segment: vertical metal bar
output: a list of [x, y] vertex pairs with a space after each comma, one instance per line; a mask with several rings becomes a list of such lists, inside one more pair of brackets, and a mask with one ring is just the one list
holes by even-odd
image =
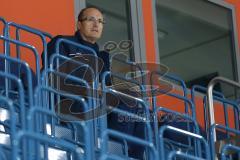
[[[6, 56], [10, 56], [10, 46], [9, 41], [3, 39], [4, 43], [4, 53]], [[9, 97], [9, 89], [11, 88], [11, 84], [10, 84], [8, 79], [5, 79], [5, 85], [6, 97]], [[5, 62], [4, 67], [4, 72], [6, 73], [10, 73], [10, 66], [8, 61], [7, 60], [3, 61]], [[6, 23], [4, 29], [4, 36], [7, 38], [9, 38], [9, 27], [8, 23]]]
[[[208, 105], [210, 117], [210, 125], [216, 124], [215, 123], [214, 113], [213, 98], [213, 88], [216, 83], [220, 82], [228, 84], [232, 86], [234, 86], [238, 88], [240, 88], [240, 84], [231, 80], [227, 79], [223, 77], [217, 77], [213, 79], [209, 82], [208, 87], [208, 93], [207, 91], [208, 95], [207, 94], [208, 98]], [[213, 134], [214, 138], [214, 143], [216, 140], [216, 131], [214, 128]]]
[[8, 111], [9, 109], [10, 119], [10, 142], [12, 147], [14, 143], [14, 139], [16, 134], [16, 117], [13, 115], [15, 115], [15, 111], [13, 103], [14, 102], [9, 99], [1, 96], [0, 97], [0, 102], [2, 102], [6, 104], [3, 106], [7, 106]]
[[[11, 57], [6, 55], [5, 57], [3, 56], [0, 57], [4, 58], [7, 63], [9, 63], [9, 60], [15, 63], [21, 64], [24, 65], [27, 71], [27, 81], [30, 86], [31, 87], [28, 87], [29, 103], [31, 106], [33, 103], [33, 99], [32, 82], [32, 78], [30, 69], [27, 64], [26, 64], [19, 60], [12, 58]], [[36, 60], [39, 60], [38, 54], [35, 48], [34, 47], [18, 41], [9, 39], [9, 38], [4, 37], [0, 35], [0, 39], [2, 39], [10, 43], [16, 44], [24, 47], [28, 48], [33, 51], [33, 52], [36, 56]], [[40, 69], [39, 72], [36, 73], [39, 75], [40, 78]], [[6, 92], [8, 91], [7, 89]]]
[[[45, 64], [47, 61], [47, 48], [46, 37], [52, 38], [51, 37], [51, 35], [45, 32], [35, 29], [32, 28], [27, 26], [17, 24], [13, 22], [8, 22], [7, 25], [9, 29], [9, 26], [13, 26], [14, 27], [18, 30], [23, 30], [30, 33], [37, 35], [40, 37], [43, 43], [43, 52], [45, 60], [44, 58]], [[40, 62], [39, 55], [35, 47], [32, 46], [32, 48], [29, 48], [33, 51], [36, 58], [36, 69], [38, 84], [40, 83]], [[46, 69], [46, 64], [45, 67]], [[19, 36], [18, 38], [20, 38]]]
[[24, 97], [24, 90], [22, 85], [21, 80], [14, 76], [10, 74], [6, 73], [0, 71], [0, 76], [3, 77], [4, 77], [15, 82], [16, 83], [18, 87], [20, 106], [20, 112], [22, 127], [22, 129], [25, 129], [25, 112]]

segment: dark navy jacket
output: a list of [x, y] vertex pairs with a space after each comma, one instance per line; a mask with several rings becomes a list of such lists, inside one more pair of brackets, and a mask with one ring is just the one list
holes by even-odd
[[[62, 38], [64, 38], [87, 46], [93, 49], [94, 49], [97, 54], [98, 57], [102, 59], [104, 63], [102, 71], [100, 73], [100, 79], [103, 72], [111, 70], [110, 69], [109, 59], [109, 55], [107, 52], [103, 51], [99, 51], [99, 48], [97, 44], [92, 44], [83, 40], [80, 35], [77, 31], [74, 36], [58, 36], [52, 39], [52, 40], [48, 45], [48, 57], [50, 57], [55, 51], [55, 46], [57, 39]], [[115, 113], [112, 113], [108, 114], [108, 127], [115, 130], [127, 133], [128, 134], [136, 136], [140, 138], [144, 138], [144, 126], [141, 122], [136, 124], [133, 122], [124, 122], [120, 123], [119, 120], [119, 115]], [[60, 53], [63, 55], [70, 57], [75, 54], [78, 53], [93, 54], [91, 53], [85, 53], [87, 52], [75, 47], [68, 44], [64, 44], [60, 46]], [[142, 157], [143, 152], [143, 148], [133, 144], [129, 145], [129, 149], [132, 151], [128, 153], [130, 155], [135, 158], [135, 157], [141, 159]], [[137, 109], [128, 107], [120, 100], [119, 105], [118, 107], [123, 110], [136, 114], [138, 110]], [[82, 110], [80, 110], [72, 108], [73, 110], [71, 111], [76, 112], [82, 112]], [[109, 76], [106, 84], [111, 85]], [[79, 106], [79, 105], [77, 103], [72, 105], [77, 107]], [[134, 151], [137, 150], [136, 152]]]
[[[48, 43], [47, 47], [48, 61], [50, 57], [50, 56], [55, 53], [55, 46], [58, 39], [61, 38], [69, 40], [86, 46], [91, 48], [92, 49], [96, 52], [98, 57], [101, 58], [104, 63], [103, 67], [100, 74], [101, 76], [103, 72], [108, 71], [110, 70], [109, 55], [110, 54], [105, 51], [99, 51], [99, 45], [98, 47], [97, 43], [93, 44], [83, 40], [79, 32], [76, 32], [75, 35], [71, 36], [66, 36], [60, 35], [55, 37]], [[77, 54], [79, 53], [88, 54], [93, 54], [93, 53], [72, 45], [63, 42], [60, 46], [59, 54], [69, 57], [73, 57]], [[44, 57], [42, 53], [42, 62], [44, 63]], [[46, 64], [42, 64], [44, 65]]]
[[[87, 50], [65, 42], [61, 42], [59, 50], [59, 54], [67, 57], [77, 59], [81, 61], [79, 62], [84, 62], [84, 58], [80, 58], [84, 55], [84, 57], [88, 56], [98, 60], [98, 58], [101, 59], [102, 65], [98, 68], [103, 68], [100, 70], [98, 70], [99, 80], [101, 82], [103, 72], [108, 71], [110, 70], [109, 57], [109, 53], [108, 53], [104, 51], [99, 51], [99, 47], [96, 43], [94, 44], [88, 42], [82, 39], [82, 38], [79, 32], [76, 32], [75, 35], [70, 36], [66, 36], [60, 35], [55, 37], [48, 43], [47, 47], [48, 67], [50, 63], [50, 56], [56, 53], [55, 49], [57, 40], [61, 38], [66, 39], [79, 44], [84, 45], [92, 49], [96, 52], [97, 56], [98, 57], [94, 58], [95, 57], [93, 53]], [[79, 67], [79, 64], [78, 66], [68, 61], [60, 61], [60, 67], [61, 72], [68, 74], [68, 73], [79, 78], [85, 79], [83, 80], [89, 79], [92, 81], [93, 77], [87, 76], [83, 77], [86, 73], [86, 69], [83, 69], [85, 68], [75, 70], [74, 66], [75, 67]], [[86, 92], [86, 88], [82, 87], [82, 85], [72, 81], [65, 77], [64, 81], [60, 81], [61, 90], [67, 91], [77, 95], [81, 95], [85, 96]], [[72, 109], [73, 112], [81, 112], [83, 111], [75, 108], [79, 108], [79, 106], [78, 102], [73, 104]], [[93, 62], [90, 58], [90, 61], [87, 61], [86, 64], [93, 63], [89, 66], [92, 66], [96, 68], [94, 63], [96, 63], [95, 59]], [[42, 53], [42, 61], [44, 64], [44, 56]], [[94, 68], [92, 68], [95, 72], [96, 72]]]

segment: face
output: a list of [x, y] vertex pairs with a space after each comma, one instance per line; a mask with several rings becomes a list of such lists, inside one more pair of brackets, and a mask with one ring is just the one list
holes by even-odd
[[103, 28], [103, 16], [101, 12], [94, 8], [90, 8], [84, 11], [84, 15], [81, 21], [78, 21], [77, 27], [80, 32], [81, 35], [84, 40], [90, 42], [90, 43], [94, 43], [101, 37]]

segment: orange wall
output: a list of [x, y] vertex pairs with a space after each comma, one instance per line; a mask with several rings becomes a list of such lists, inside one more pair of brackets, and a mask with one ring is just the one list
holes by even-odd
[[[73, 34], [75, 26], [74, 13], [74, 0], [0, 0], [1, 2], [0, 16], [4, 18], [5, 20], [9, 21], [13, 21], [20, 24], [24, 24], [47, 32], [53, 35], [62, 34]], [[22, 39], [25, 42], [29, 42], [36, 47], [40, 55], [42, 51], [42, 45], [40, 39], [36, 37], [32, 37], [32, 35], [27, 34], [23, 32]], [[33, 60], [35, 57], [28, 53], [28, 51], [23, 50], [24, 53], [22, 57], [29, 63], [32, 68], [35, 68], [35, 64]]]
[[[169, 96], [167, 95], [159, 95], [157, 99], [157, 105], [160, 107], [164, 107], [177, 112], [184, 113], [184, 110], [185, 106], [183, 101]], [[193, 99], [195, 99], [195, 106], [196, 114], [196, 118], [200, 126], [203, 128], [205, 127], [204, 121], [204, 110], [203, 97], [197, 96]], [[215, 110], [217, 110], [217, 112], [215, 114], [215, 121], [218, 125], [219, 124], [225, 125], [225, 121], [223, 117], [225, 117], [224, 111], [223, 104], [219, 102], [215, 102], [214, 105]], [[232, 107], [227, 110], [228, 112], [229, 118], [228, 120], [230, 127], [234, 128], [235, 125], [234, 120], [234, 115]], [[176, 91], [172, 91], [170, 92], [176, 93]], [[188, 98], [190, 99], [191, 97], [189, 94]], [[161, 115], [164, 113], [160, 113], [157, 115]]]
[[74, 30], [74, 1], [72, 0], [1, 0], [1, 5], [0, 16], [4, 17], [7, 21], [13, 21], [17, 23], [28, 25], [48, 32], [54, 35], [59, 34], [71, 34]]
[[152, 9], [153, 2], [150, 0], [142, 0], [142, 7], [144, 23], [144, 29], [145, 39], [146, 45], [145, 43], [146, 49], [146, 62], [154, 62], [156, 61], [154, 39], [153, 20]]

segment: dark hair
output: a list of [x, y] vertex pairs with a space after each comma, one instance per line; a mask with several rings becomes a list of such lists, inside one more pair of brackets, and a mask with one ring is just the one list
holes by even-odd
[[81, 21], [84, 17], [84, 12], [87, 10], [92, 8], [97, 10], [103, 14], [103, 12], [98, 8], [94, 6], [89, 6], [81, 10], [79, 14], [78, 15], [78, 21]]

